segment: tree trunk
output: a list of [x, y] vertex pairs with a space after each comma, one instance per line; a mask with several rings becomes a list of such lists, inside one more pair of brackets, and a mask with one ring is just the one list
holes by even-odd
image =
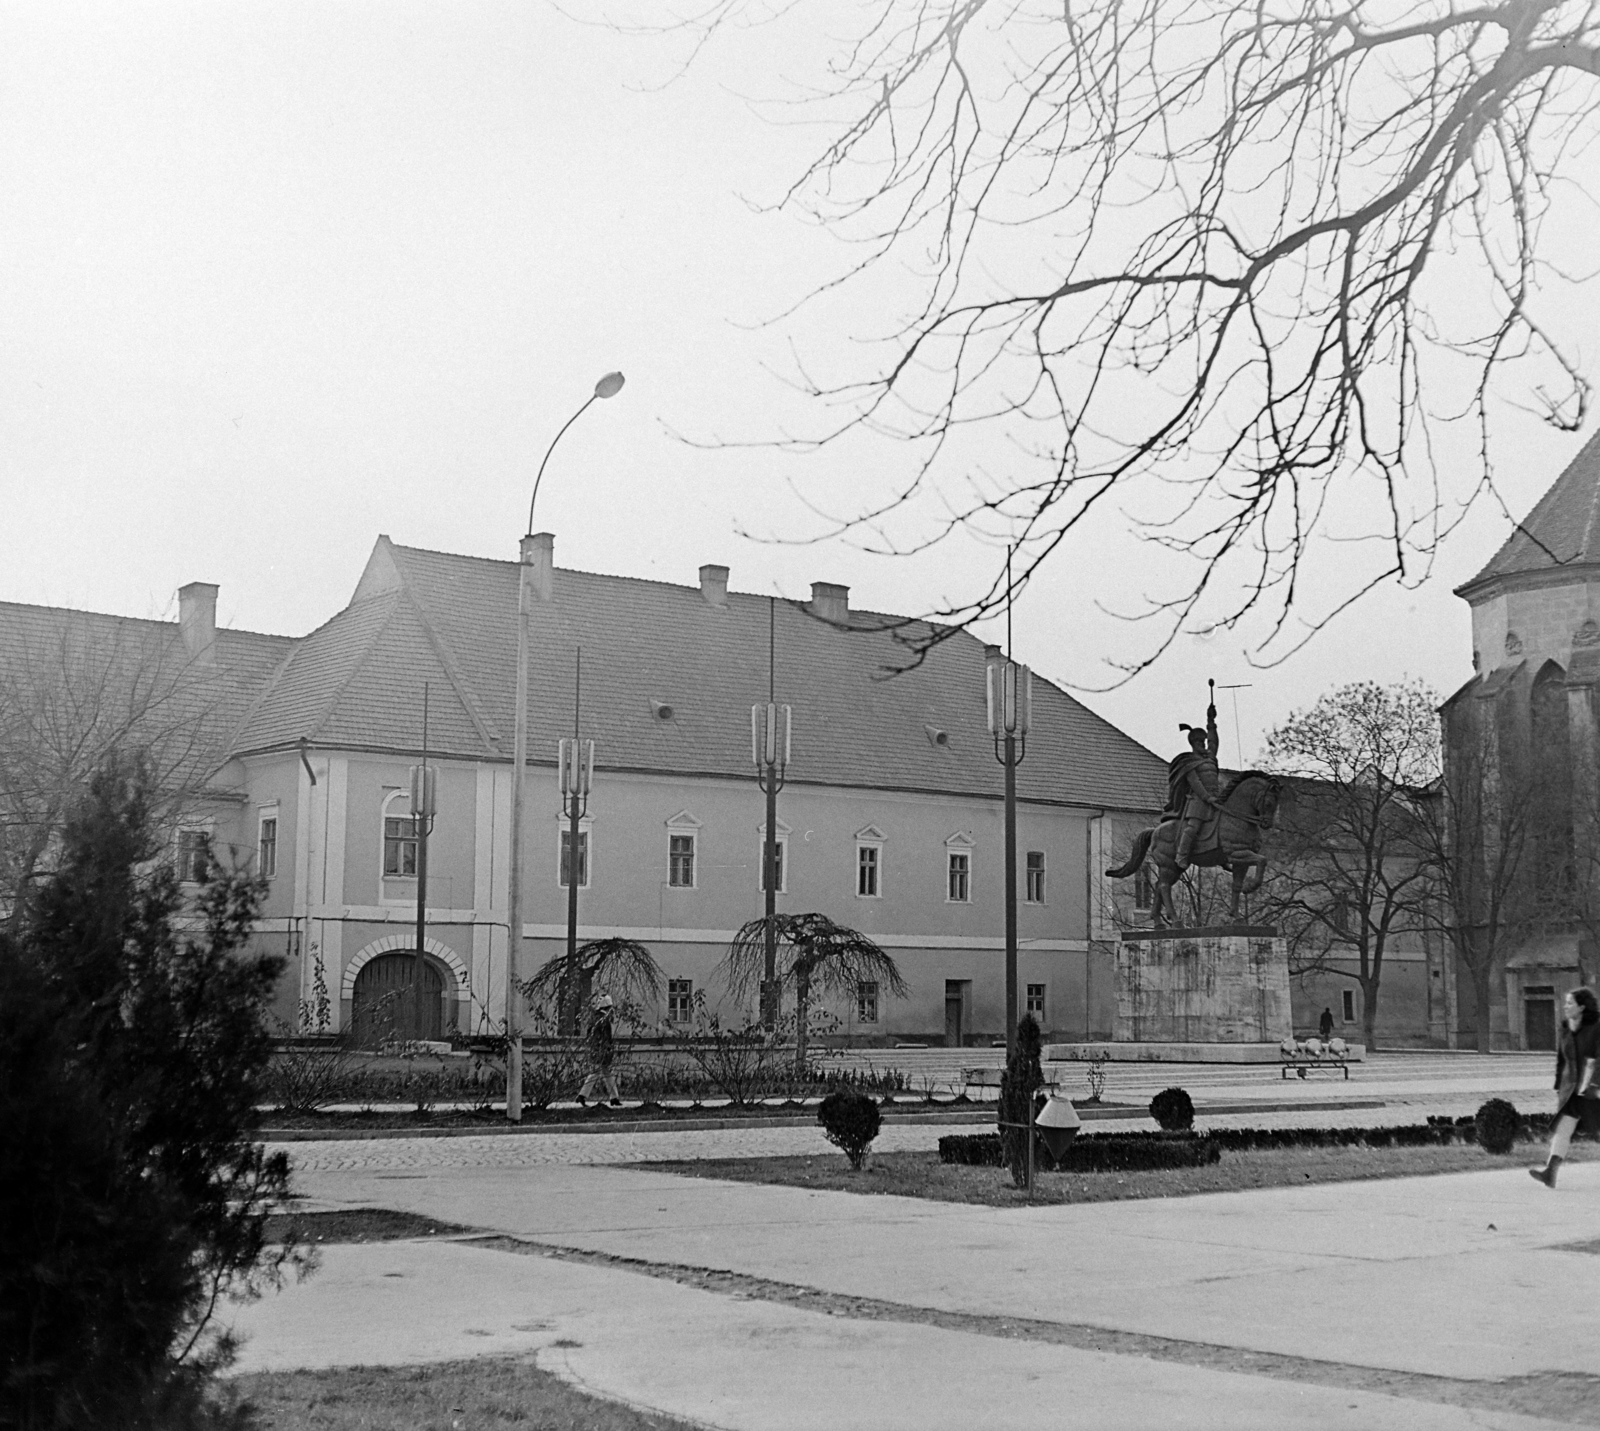
[[1363, 1014], [1362, 1018], [1363, 1034], [1366, 1048], [1369, 1053], [1378, 1051], [1375, 1028], [1380, 991], [1378, 978], [1360, 980], [1363, 996]]
[[1481, 1054], [1492, 1051], [1492, 1035], [1490, 997], [1490, 970], [1486, 959], [1484, 968], [1472, 970], [1472, 983], [1477, 1007], [1475, 1013], [1477, 1048]]
[[809, 991], [809, 971], [801, 966], [796, 969], [796, 1004], [797, 1014], [796, 1037], [796, 1074], [804, 1075], [807, 1061], [807, 1047]]

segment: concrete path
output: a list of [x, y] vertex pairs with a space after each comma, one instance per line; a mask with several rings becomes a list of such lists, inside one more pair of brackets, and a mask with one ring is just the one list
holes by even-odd
[[[1136, 1202], [1008, 1210], [708, 1181], [602, 1165], [594, 1145], [613, 1162], [648, 1138], [657, 1158], [755, 1151], [796, 1134], [833, 1156], [814, 1129], [776, 1129], [726, 1133], [499, 1137], [293, 1145], [302, 1189], [323, 1206], [386, 1206], [421, 1212], [503, 1235], [492, 1241], [326, 1248], [324, 1268], [308, 1282], [240, 1312], [238, 1327], [249, 1339], [241, 1369], [523, 1353], [596, 1392], [718, 1427], [911, 1426], [1277, 1426], [1312, 1417], [1321, 1425], [1416, 1427], [1600, 1424], [1600, 1316], [1591, 1293], [1600, 1272], [1600, 1162], [1569, 1165], [1553, 1195], [1509, 1162], [1472, 1174]], [[936, 1138], [951, 1128], [885, 1130]]]

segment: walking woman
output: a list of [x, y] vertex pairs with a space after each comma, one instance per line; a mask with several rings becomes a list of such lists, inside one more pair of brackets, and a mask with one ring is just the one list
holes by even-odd
[[1573, 1133], [1585, 1116], [1600, 1110], [1593, 1095], [1584, 1096], [1597, 1077], [1596, 1059], [1600, 1057], [1600, 1003], [1593, 989], [1580, 986], [1565, 997], [1556, 1068], [1557, 1111], [1548, 1157], [1543, 1168], [1528, 1169], [1531, 1176], [1553, 1189], [1560, 1165], [1566, 1156]]

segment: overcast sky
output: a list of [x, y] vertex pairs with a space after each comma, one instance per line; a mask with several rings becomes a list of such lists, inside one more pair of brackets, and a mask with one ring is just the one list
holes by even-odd
[[[558, 565], [693, 584], [700, 563], [727, 563], [734, 590], [805, 596], [813, 579], [849, 583], [853, 606], [912, 614], [976, 594], [995, 552], [961, 537], [921, 561], [875, 558], [840, 543], [771, 545], [741, 533], [797, 538], [818, 529], [802, 498], [836, 501], [892, 472], [896, 454], [861, 448], [804, 457], [684, 443], [781, 430], [798, 416], [797, 398], [778, 376], [792, 348], [812, 355], [855, 340], [837, 309], [777, 317], [847, 259], [830, 235], [770, 206], [815, 148], [818, 129], [774, 124], [741, 97], [810, 57], [751, 34], [710, 50], [677, 80], [670, 45], [579, 22], [539, 0], [498, 3], [0, 4], [0, 475], [6, 536], [0, 599], [169, 616], [182, 583], [216, 581], [224, 625], [303, 635], [343, 606], [378, 534], [421, 547], [513, 559], [539, 458], [606, 370], [626, 373], [623, 393], [588, 410], [554, 452], [535, 524], [555, 532]], [[1488, 504], [1466, 519], [1419, 589], [1376, 593], [1281, 667], [1254, 670], [1246, 653], [1261, 631], [1183, 639], [1157, 666], [1115, 692], [1107, 662], [1147, 638], [1101, 608], [1130, 609], [1171, 579], [1157, 552], [1129, 543], [1115, 509], [1061, 552], [1015, 612], [1016, 654], [1165, 756], [1178, 746], [1175, 722], [1202, 714], [1206, 677], [1245, 688], [1222, 698], [1225, 761], [1253, 758], [1261, 732], [1336, 683], [1418, 675], [1445, 693], [1471, 675], [1467, 611], [1450, 589], [1476, 573], [1510, 532], [1506, 518]], [[1522, 516], [1587, 436], [1556, 433], [1509, 405], [1497, 410], [1501, 490]], [[1600, 314], [1582, 294], [1559, 315], [1580, 353]]]

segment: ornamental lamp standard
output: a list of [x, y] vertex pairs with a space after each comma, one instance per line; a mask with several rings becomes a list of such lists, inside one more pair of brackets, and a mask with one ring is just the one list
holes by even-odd
[[792, 746], [792, 707], [771, 702], [751, 706], [752, 758], [759, 787], [766, 797], [763, 881], [765, 900], [765, 951], [760, 999], [762, 1025], [770, 1031], [776, 1025], [779, 1009], [776, 957], [776, 895], [780, 877], [777, 831], [777, 794], [785, 783]]
[[523, 930], [522, 907], [523, 822], [527, 752], [527, 718], [530, 611], [535, 598], [534, 571], [533, 514], [540, 482], [552, 451], [564, 433], [595, 400], [613, 397], [624, 387], [624, 374], [616, 370], [600, 377], [593, 392], [559, 430], [542, 459], [531, 496], [527, 529], [519, 550], [517, 671], [516, 676], [508, 913], [508, 947], [506, 971], [507, 1094], [506, 1115], [509, 1121], [521, 1122], [523, 1057], [517, 969]]
[[[576, 969], [579, 887], [587, 878], [587, 850], [581, 846], [580, 822], [587, 815], [587, 800], [591, 789], [594, 763], [594, 740], [580, 741], [577, 735], [580, 697], [575, 693], [574, 736], [559, 740], [557, 760], [563, 813], [570, 819], [564, 860], [567, 889], [567, 956], [569, 969]], [[578, 658], [576, 691], [581, 692], [581, 649]]]
[[1016, 866], [1016, 768], [1026, 756], [1026, 737], [1031, 727], [1031, 670], [997, 654], [987, 664], [986, 704], [987, 726], [993, 738], [996, 757], [1004, 767], [1004, 828], [1006, 1048], [1008, 1064], [1015, 1053], [1018, 997]]

